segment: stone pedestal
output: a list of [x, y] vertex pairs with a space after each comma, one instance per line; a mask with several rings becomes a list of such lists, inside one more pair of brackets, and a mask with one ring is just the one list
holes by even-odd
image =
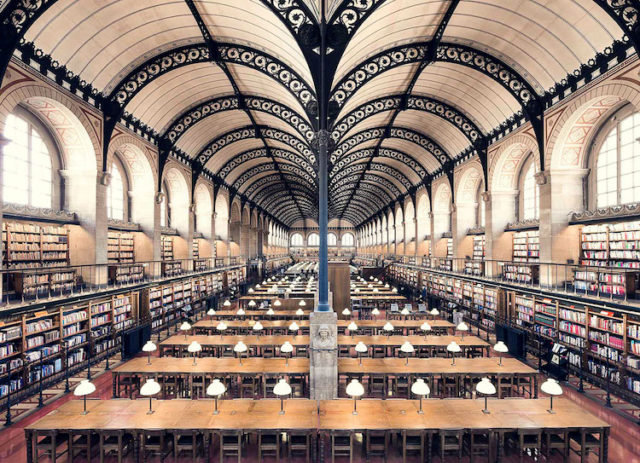
[[337, 398], [338, 373], [337, 314], [334, 312], [312, 312], [310, 316], [310, 396], [312, 400], [327, 400]]

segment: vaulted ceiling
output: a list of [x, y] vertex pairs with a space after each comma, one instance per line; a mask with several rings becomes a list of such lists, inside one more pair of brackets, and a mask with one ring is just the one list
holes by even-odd
[[[529, 117], [538, 103], [561, 82], [637, 26], [626, 9], [634, 0], [233, 0], [42, 0], [39, 12], [22, 17], [23, 37], [104, 95], [109, 115], [130, 114], [158, 132], [162, 150], [176, 151], [189, 158], [196, 173], [208, 171], [288, 225], [304, 217], [317, 218], [317, 158], [313, 135], [319, 128], [318, 106], [327, 106], [332, 143], [329, 155], [329, 215], [360, 224], [395, 198], [410, 191], [486, 141], [489, 134], [519, 112]], [[319, 23], [323, 3], [328, 26], [327, 96], [320, 102]], [[7, 21], [7, 10], [24, 2], [6, 1], [2, 20]]]

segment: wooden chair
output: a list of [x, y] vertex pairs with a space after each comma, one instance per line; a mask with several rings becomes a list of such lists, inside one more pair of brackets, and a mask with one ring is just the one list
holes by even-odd
[[206, 375], [198, 374], [200, 375], [193, 375], [191, 378], [191, 397], [192, 399], [205, 397], [205, 393], [207, 385], [211, 382], [207, 380]]
[[470, 430], [468, 434], [465, 437], [465, 448], [470, 458], [470, 463], [474, 462], [475, 457], [480, 456], [489, 456], [491, 447], [491, 430]]
[[191, 431], [175, 430], [172, 432], [173, 436], [173, 449], [174, 459], [177, 459], [183, 452], [191, 453], [192, 460], [195, 461], [200, 451], [204, 448], [203, 441], [203, 436], [199, 435], [197, 431]]
[[68, 453], [70, 461], [73, 461], [76, 456], [84, 454], [86, 456], [86, 460], [90, 462], [92, 458], [94, 451], [99, 449], [99, 436], [91, 431], [71, 431], [68, 436]]
[[404, 430], [402, 433], [402, 453], [403, 463], [407, 462], [406, 461], [406, 457], [410, 454], [420, 454], [420, 463], [424, 462], [424, 455], [425, 435], [423, 431], [410, 431]]
[[532, 376], [517, 376], [515, 379], [515, 386], [518, 394], [522, 396], [527, 396], [532, 399], [535, 396], [534, 391], [534, 382]]
[[512, 435], [509, 440], [513, 441], [516, 440], [515, 444], [518, 450], [520, 463], [524, 462], [524, 453], [530, 450], [540, 454], [542, 449], [542, 429], [519, 429], [516, 435]]
[[292, 395], [297, 396], [304, 397], [306, 390], [306, 380], [305, 376], [301, 375], [292, 375], [289, 379], [289, 383], [292, 389]]
[[369, 430], [366, 434], [366, 456], [367, 460], [372, 456], [376, 456], [383, 457], [385, 462], [387, 457], [388, 441], [388, 433], [385, 431], [376, 431]]
[[118, 463], [122, 463], [122, 458], [128, 454], [133, 445], [133, 438], [130, 434], [126, 434], [124, 430], [102, 430], [99, 432], [100, 438], [100, 463], [103, 463], [105, 456], [115, 453]]
[[563, 457], [564, 462], [568, 462], [570, 443], [569, 434], [566, 429], [549, 429], [544, 432], [543, 440], [546, 458], [548, 461], [554, 450], [558, 450]]
[[247, 397], [250, 398], [255, 398], [257, 387], [258, 378], [254, 376], [242, 376], [240, 380], [240, 397], [243, 398]]
[[153, 430], [149, 431], [145, 431], [140, 434], [140, 452], [144, 462], [149, 455], [159, 455], [162, 461], [170, 452], [169, 447], [172, 442], [170, 437], [165, 430]]
[[262, 460], [263, 456], [268, 455], [272, 455], [276, 457], [276, 461], [280, 462], [280, 433], [276, 432], [260, 431], [258, 434], [258, 450], [259, 462], [263, 461]]
[[395, 376], [392, 381], [393, 387], [393, 394], [397, 397], [409, 398], [410, 392], [410, 382], [407, 376], [402, 375], [400, 376]]
[[598, 453], [599, 461], [603, 463], [603, 454], [602, 449], [603, 447], [602, 434], [598, 432], [594, 433], [586, 429], [582, 429], [579, 431], [571, 432], [569, 435], [570, 439], [580, 445], [579, 450], [573, 450], [581, 457], [581, 463], [584, 463], [587, 459], [590, 452]]
[[506, 377], [498, 376], [498, 397], [500, 398], [511, 397], [513, 392], [514, 385], [512, 377]]
[[237, 456], [238, 462], [239, 463], [241, 462], [242, 454], [243, 437], [241, 432], [233, 431], [224, 431], [220, 433], [220, 463], [223, 463], [225, 456]]
[[290, 431], [288, 434], [288, 460], [291, 461], [293, 457], [297, 454], [305, 455], [305, 461], [308, 463], [310, 462], [310, 445], [311, 447], [310, 437], [309, 433], [302, 431]]
[[386, 390], [386, 379], [385, 375], [370, 374], [369, 390], [369, 394], [373, 395], [378, 393], [384, 398]]
[[[68, 434], [54, 430], [50, 431], [38, 431], [35, 435], [35, 462], [37, 463], [41, 457], [48, 457], [51, 461], [55, 463], [57, 459], [68, 452], [69, 438]], [[62, 450], [58, 450], [60, 446], [64, 446]]]
[[444, 376], [441, 383], [442, 391], [442, 398], [453, 398], [458, 396], [459, 386], [458, 380], [458, 376]]
[[440, 448], [441, 460], [444, 461], [445, 457], [448, 453], [453, 453], [457, 454], [459, 463], [461, 461], [463, 450], [463, 441], [464, 429], [441, 429], [439, 433], [440, 435]]
[[350, 463], [353, 461], [353, 436], [351, 432], [347, 431], [334, 431], [331, 433], [332, 463], [336, 462], [335, 461], [335, 457], [349, 457]]

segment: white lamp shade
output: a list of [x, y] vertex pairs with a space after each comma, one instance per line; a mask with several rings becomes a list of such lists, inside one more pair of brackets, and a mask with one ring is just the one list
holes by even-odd
[[259, 285], [258, 283], [255, 287], [256, 289], [260, 289], [261, 287], [260, 283]]
[[180, 330], [183, 331], [187, 331], [191, 329], [191, 325], [189, 323], [185, 321], [180, 326]]
[[304, 315], [304, 311], [300, 308], [299, 307], [296, 311], [296, 315], [300, 316]]
[[[266, 280], [263, 280], [262, 283], [262, 285], [266, 285], [267, 284]], [[270, 278], [269, 281], [271, 281]]]
[[383, 326], [383, 330], [386, 331], [392, 331], [394, 330], [394, 326], [389, 322], [388, 322]]
[[96, 386], [87, 379], [83, 379], [74, 390], [74, 396], [86, 396], [91, 394], [96, 391]]
[[210, 396], [218, 396], [223, 395], [226, 391], [226, 386], [217, 378], [213, 380], [211, 384], [207, 387], [206, 394]]
[[247, 347], [245, 343], [241, 341], [237, 341], [239, 342], [234, 346], [234, 352], [239, 353], [243, 353], [247, 351]]
[[285, 396], [290, 395], [292, 391], [291, 386], [284, 380], [286, 379], [280, 379], [273, 389], [273, 393], [277, 396]]
[[157, 348], [156, 344], [151, 341], [147, 341], [143, 347], [142, 350], [144, 352], [152, 352], [156, 350]]
[[361, 341], [357, 343], [355, 347], [355, 351], [359, 353], [365, 353], [368, 351], [368, 347]]
[[225, 307], [229, 307], [231, 304], [229, 300], [228, 299], [224, 301], [223, 306]]
[[347, 385], [346, 390], [347, 395], [351, 396], [352, 397], [361, 397], [364, 393], [364, 388], [362, 384], [356, 379], [354, 379]]
[[246, 313], [244, 309], [240, 308], [239, 310], [238, 308], [237, 315], [245, 315], [245, 313]]
[[269, 308], [266, 313], [268, 315], [274, 315], [275, 313], [273, 309], [271, 308]]
[[347, 327], [348, 330], [351, 331], [355, 331], [359, 328], [358, 327], [356, 323], [352, 321]]
[[299, 329], [299, 328], [298, 324], [294, 321], [289, 326], [289, 330], [292, 331], [298, 331]]
[[263, 330], [263, 326], [260, 321], [258, 321], [253, 325], [252, 330], [257, 331]]
[[378, 280], [380, 279], [376, 278], [373, 280], [377, 283], [380, 281]]
[[140, 390], [140, 394], [143, 396], [152, 396], [158, 394], [161, 389], [161, 385], [152, 378], [151, 378], [146, 380], [146, 381], [143, 385]]
[[461, 349], [459, 345], [454, 341], [453, 341], [447, 345], [447, 351], [454, 353], [462, 352], [461, 351]]
[[223, 331], [227, 329], [227, 326], [225, 322], [223, 321], [221, 321], [217, 324], [216, 329], [219, 331]]
[[358, 288], [357, 287], [354, 291], [354, 293], [360, 293], [360, 289]]
[[293, 348], [292, 344], [288, 341], [284, 341], [286, 342], [281, 346], [280, 351], [283, 353], [289, 353], [293, 352]]
[[369, 279], [372, 280], [375, 278], [372, 276], [371, 275]]
[[254, 293], [254, 289], [252, 288], [251, 287], [248, 291], [249, 295], [250, 294]]
[[414, 348], [412, 344], [408, 341], [406, 341], [401, 345], [400, 350], [403, 352], [409, 354], [407, 353], [412, 353], [414, 352]]
[[549, 395], [558, 396], [563, 394], [563, 390], [557, 380], [549, 378], [541, 386], [541, 391]]
[[468, 331], [469, 329], [468, 325], [464, 322], [460, 322], [457, 326], [456, 329], [459, 331]]
[[388, 283], [387, 283], [383, 286], [387, 289], [390, 287]]
[[406, 308], [403, 308], [401, 311], [401, 315], [410, 315], [410, 311]]
[[189, 345], [187, 349], [189, 353], [196, 353], [201, 351], [202, 349], [201, 345], [196, 341], [192, 341]]
[[487, 377], [485, 377], [481, 379], [481, 380], [476, 386], [476, 391], [479, 393], [486, 395], [493, 395], [497, 392], [495, 387]]
[[393, 293], [397, 293], [398, 292], [397, 288], [394, 287], [392, 290]]
[[254, 300], [250, 300], [248, 304], [249, 307], [254, 307], [256, 306], [256, 302]]
[[374, 288], [373, 291], [374, 293], [378, 293], [379, 291], [379, 289], [378, 288]]
[[425, 396], [430, 394], [430, 389], [427, 383], [426, 384], [422, 378], [419, 378], [412, 384], [411, 391], [413, 394], [421, 396]]
[[496, 352], [503, 353], [508, 353], [508, 348], [506, 344], [502, 341], [498, 341], [493, 347], [493, 348]]
[[372, 311], [372, 315], [376, 316], [380, 314], [380, 311], [376, 308], [375, 307]]
[[430, 331], [432, 329], [430, 324], [426, 322], [424, 322], [420, 327], [421, 330], [424, 331]]
[[208, 316], [214, 316], [216, 313], [216, 311], [212, 308], [208, 310], [207, 313]]
[[437, 308], [433, 308], [430, 312], [430, 315], [436, 316], [439, 315], [440, 312], [439, 311]]
[[281, 305], [281, 304], [280, 300], [275, 300], [273, 305], [276, 307], [280, 307]]
[[347, 316], [351, 314], [350, 310], [347, 308], [346, 308], [342, 311], [342, 315], [343, 315]]
[[301, 300], [298, 305], [300, 306], [298, 307], [304, 307], [306, 306], [306, 302], [303, 300]]
[[371, 284], [368, 284], [368, 288], [373, 288], [373, 284], [369, 283]]

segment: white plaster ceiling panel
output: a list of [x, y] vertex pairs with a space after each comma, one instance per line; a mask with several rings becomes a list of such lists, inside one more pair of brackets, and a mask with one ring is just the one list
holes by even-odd
[[159, 50], [164, 50], [190, 42], [202, 42], [202, 36], [184, 0], [60, 0], [54, 3], [27, 32], [25, 39], [34, 42], [38, 47], [100, 90], [104, 89], [115, 76], [133, 63], [158, 54]]
[[387, 0], [379, 6], [353, 36], [343, 56], [337, 71], [334, 83], [338, 81], [353, 67], [364, 61], [369, 57], [383, 50], [398, 45], [430, 40], [437, 28], [449, 4], [449, 0]]
[[494, 50], [509, 64], [515, 63], [526, 71], [528, 80], [535, 80], [546, 90], [594, 56], [622, 36], [621, 30], [602, 8], [592, 1], [562, 0], [463, 0], [456, 10], [445, 32], [444, 40], [472, 43], [475, 48]]
[[263, 148], [264, 144], [259, 139], [253, 138], [241, 140], [227, 145], [215, 153], [215, 155], [207, 161], [205, 167], [215, 173], [231, 158], [240, 153], [252, 149]]
[[226, 111], [204, 118], [193, 126], [182, 135], [178, 141], [177, 146], [188, 154], [191, 158], [195, 158], [203, 149], [220, 136], [237, 128], [250, 126], [251, 122], [244, 111], [236, 110]]
[[393, 111], [386, 111], [376, 114], [365, 119], [361, 122], [357, 124], [342, 137], [341, 140], [346, 140], [351, 136], [357, 133], [370, 128], [381, 127], [385, 127], [390, 120], [393, 113]]
[[383, 164], [390, 166], [401, 172], [408, 178], [411, 183], [417, 183], [420, 181], [420, 177], [409, 167], [405, 164], [399, 161], [385, 157], [374, 157], [373, 161], [374, 163]]
[[[273, 139], [267, 139], [267, 142], [270, 147], [276, 149], [280, 149], [287, 150], [292, 152], [296, 152], [298, 151], [287, 144]], [[300, 153], [301, 155], [302, 157], [302, 153]]]
[[264, 177], [275, 174], [278, 172], [274, 170], [268, 170], [270, 171], [261, 172], [252, 177], [252, 180], [243, 184], [238, 190], [240, 193], [244, 193], [250, 186], [252, 184]]
[[255, 166], [263, 164], [273, 164], [271, 157], [259, 157], [244, 162], [240, 164], [234, 169], [226, 176], [225, 180], [228, 184], [232, 185], [241, 175]]
[[432, 114], [418, 111], [408, 110], [400, 113], [396, 119], [394, 127], [406, 127], [422, 133], [437, 143], [446, 151], [448, 155], [453, 157], [466, 148], [469, 144], [468, 139], [452, 124], [439, 117]]
[[436, 99], [441, 95], [444, 100], [448, 101], [479, 123], [482, 129], [487, 132], [497, 126], [516, 112], [520, 110], [521, 106], [515, 98], [499, 83], [478, 71], [461, 65], [450, 63], [433, 63], [424, 69], [414, 88], [414, 94], [429, 96]]
[[256, 120], [259, 125], [263, 125], [281, 130], [301, 140], [305, 141], [309, 141], [304, 138], [302, 134], [288, 123], [277, 117], [265, 112], [252, 110], [252, 114]]
[[369, 81], [355, 92], [351, 96], [340, 112], [338, 119], [343, 117], [361, 105], [379, 97], [405, 93], [411, 80], [413, 74], [417, 68], [418, 64], [410, 64], [397, 67], [378, 75]]
[[229, 42], [247, 45], [265, 51], [272, 56], [281, 60], [292, 68], [308, 82], [311, 82], [311, 75], [301, 50], [281, 19], [259, 0], [197, 0], [196, 4], [214, 40], [221, 42]]
[[[135, 95], [125, 109], [150, 126], [159, 131], [180, 114], [196, 103], [202, 100], [204, 96], [211, 98], [217, 96], [232, 94], [233, 90], [218, 67], [210, 63], [198, 63], [173, 70], [159, 77], [151, 82]], [[201, 92], [201, 88], [208, 88], [208, 91]]]
[[364, 141], [361, 143], [354, 146], [350, 149], [344, 153], [342, 154], [341, 159], [356, 151], [362, 150], [363, 149], [372, 148], [378, 145], [379, 139], [375, 138], [372, 139], [369, 139]]
[[287, 106], [304, 117], [305, 113], [304, 109], [296, 97], [288, 91], [286, 87], [274, 79], [254, 69], [241, 65], [234, 65], [230, 64], [228, 66], [233, 75], [240, 90], [243, 95], [256, 95], [271, 99]]
[[429, 172], [433, 172], [439, 168], [440, 164], [433, 154], [424, 149], [420, 146], [410, 141], [397, 138], [390, 138], [384, 140], [381, 147], [395, 149], [411, 156], [423, 165]]

